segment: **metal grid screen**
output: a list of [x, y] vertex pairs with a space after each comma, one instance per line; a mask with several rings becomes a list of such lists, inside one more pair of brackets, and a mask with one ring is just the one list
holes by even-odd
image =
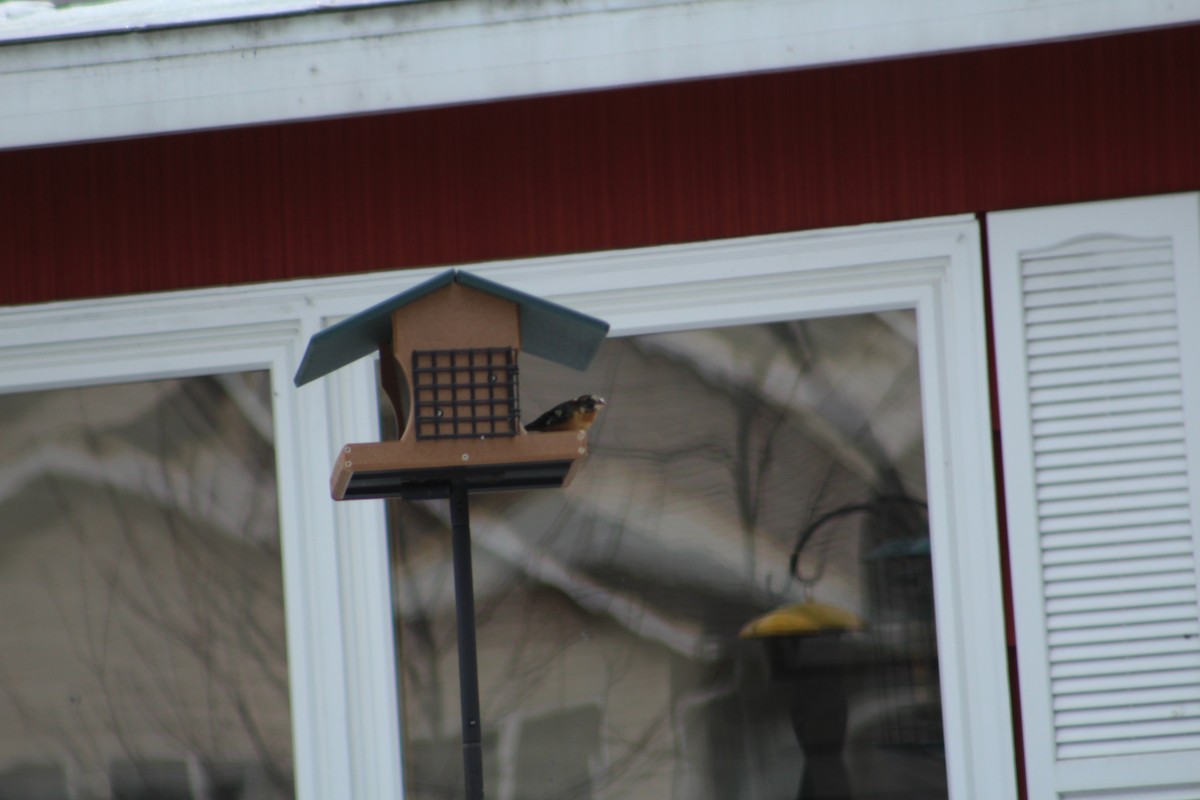
[[416, 437], [422, 439], [484, 438], [498, 436], [514, 436], [518, 431], [518, 370], [514, 348], [474, 348], [470, 349], [413, 351], [413, 367]]
[[878, 743], [884, 746], [942, 746], [944, 741], [941, 710], [940, 679], [934, 611], [932, 568], [928, 553], [912, 556], [885, 545], [874, 558], [869, 558], [871, 595], [876, 652], [875, 688], [885, 700], [885, 708], [879, 722]]

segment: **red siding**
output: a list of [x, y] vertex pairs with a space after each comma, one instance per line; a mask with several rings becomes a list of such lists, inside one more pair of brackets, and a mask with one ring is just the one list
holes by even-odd
[[656, 244], [1200, 188], [1200, 25], [1107, 38], [373, 116], [0, 153], [0, 304], [6, 304]]

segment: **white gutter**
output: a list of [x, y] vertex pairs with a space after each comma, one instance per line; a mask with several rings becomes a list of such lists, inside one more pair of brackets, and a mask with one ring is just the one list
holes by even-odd
[[[1200, 21], [1200, 0], [911, 0], [531, 0], [499, 3], [492, 0], [441, 0], [325, 10], [331, 3], [290, 5], [310, 12], [277, 16], [214, 24], [143, 23], [131, 32], [85, 35], [69, 21], [34, 25], [30, 19], [68, 12], [70, 7], [0, 20], [0, 148], [47, 144], [386, 111], [858, 61], [1094, 35]], [[287, 0], [253, 0], [246, 10]]]

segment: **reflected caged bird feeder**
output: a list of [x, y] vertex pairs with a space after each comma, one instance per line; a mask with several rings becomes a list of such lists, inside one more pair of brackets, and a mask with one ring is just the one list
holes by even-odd
[[587, 454], [587, 435], [581, 431], [527, 433], [520, 419], [518, 358], [522, 350], [578, 370], [586, 369], [607, 333], [607, 323], [466, 272], [451, 269], [314, 335], [294, 379], [298, 387], [378, 350], [382, 387], [395, 411], [399, 436], [395, 441], [347, 444], [337, 459], [331, 480], [332, 495], [337, 500], [394, 497], [413, 499], [447, 496], [444, 487], [451, 476], [465, 481], [468, 492], [561, 487], [569, 483], [582, 456]]

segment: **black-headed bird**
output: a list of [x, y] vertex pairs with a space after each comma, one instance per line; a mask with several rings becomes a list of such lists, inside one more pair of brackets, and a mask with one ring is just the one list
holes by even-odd
[[524, 428], [530, 432], [581, 431], [587, 431], [594, 421], [600, 409], [607, 404], [602, 397], [585, 394], [574, 399], [563, 402], [544, 413]]

